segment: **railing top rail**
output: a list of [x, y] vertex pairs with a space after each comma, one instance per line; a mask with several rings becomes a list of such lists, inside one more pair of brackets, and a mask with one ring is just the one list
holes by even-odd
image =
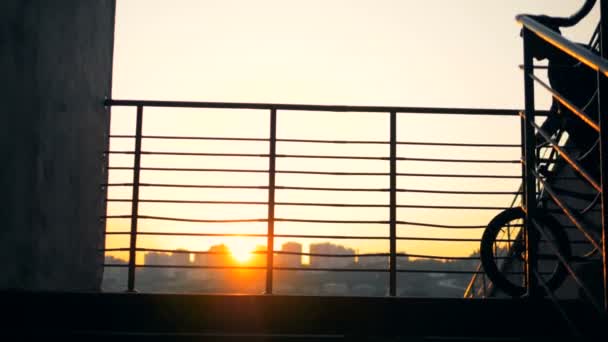
[[[327, 105], [291, 104], [263, 103], [220, 102], [169, 101], [106, 99], [104, 103], [107, 106], [129, 106], [186, 108], [206, 108], [239, 109], [268, 110], [309, 111], [340, 112], [363, 112], [386, 113], [394, 112], [399, 113], [434, 114], [484, 115], [507, 116], [518, 116], [521, 109], [470, 108], [455, 108], [443, 107], [439, 108], [427, 107], [373, 106]], [[536, 115], [546, 115], [546, 112], [540, 111]]]
[[526, 28], [530, 30], [549, 43], [593, 69], [602, 73], [608, 77], [608, 61], [600, 56], [594, 53], [580, 45], [572, 42], [558, 33], [550, 29], [527, 15], [517, 15], [516, 20]]

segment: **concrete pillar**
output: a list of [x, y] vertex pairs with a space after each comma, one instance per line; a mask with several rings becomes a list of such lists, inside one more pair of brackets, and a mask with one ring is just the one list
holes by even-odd
[[0, 127], [0, 289], [67, 291], [98, 291], [101, 283], [104, 239], [104, 226], [99, 217], [104, 214], [104, 193], [100, 186], [105, 179], [103, 152], [106, 148], [109, 125], [109, 112], [103, 105], [104, 96], [110, 97], [113, 48], [115, 0], [1, 0], [0, 6], [0, 109], [2, 120]]

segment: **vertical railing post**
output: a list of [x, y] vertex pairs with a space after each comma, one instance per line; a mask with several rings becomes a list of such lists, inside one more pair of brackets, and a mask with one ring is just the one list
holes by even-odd
[[397, 236], [396, 232], [397, 210], [397, 200], [396, 196], [397, 192], [397, 112], [391, 112], [390, 115], [390, 206], [389, 220], [390, 230], [390, 248], [389, 269], [390, 273], [389, 280], [389, 292], [390, 296], [396, 296], [397, 290], [397, 265], [396, 248]]
[[[108, 247], [107, 246], [108, 226], [106, 217], [108, 214], [108, 201], [110, 177], [109, 169], [110, 165], [110, 152], [109, 154], [111, 143], [111, 121], [112, 117], [110, 101], [107, 97], [104, 100], [104, 108], [107, 115], [107, 119], [105, 128], [107, 129], [105, 137], [107, 139], [105, 142], [105, 150], [102, 156], [103, 165], [104, 169], [103, 168], [104, 185], [101, 186], [100, 190], [104, 199], [103, 204], [102, 218], [100, 222], [103, 226], [104, 232], [104, 248]], [[105, 259], [103, 263], [105, 271]], [[105, 258], [105, 251], [104, 253], [104, 260]]]
[[[601, 71], [598, 71], [598, 109], [598, 114], [600, 130], [600, 171], [601, 191], [602, 237], [602, 246], [603, 256], [602, 260], [603, 272], [603, 288], [604, 310], [608, 312], [608, 201], [607, 197], [608, 185], [608, 160], [605, 159], [608, 152], [608, 118], [602, 116], [608, 115], [608, 110], [603, 109], [608, 107], [608, 81]], [[603, 58], [608, 58], [608, 0], [600, 0], [600, 24], [601, 54]]]
[[522, 121], [524, 134], [523, 140], [524, 148], [524, 194], [525, 222], [524, 222], [526, 233], [526, 275], [525, 273], [528, 295], [531, 297], [536, 296], [538, 291], [538, 282], [535, 275], [537, 268], [538, 255], [537, 250], [538, 244], [537, 244], [539, 233], [535, 228], [532, 220], [535, 216], [536, 206], [536, 179], [533, 171], [536, 167], [535, 148], [536, 150], [536, 137], [533, 125], [535, 118], [534, 87], [533, 80], [530, 76], [533, 72], [533, 57], [530, 44], [531, 35], [536, 34], [525, 28], [523, 33], [524, 68], [525, 110]]
[[[527, 208], [526, 199], [526, 186], [525, 188], [526, 180], [526, 168], [527, 166], [525, 158], [526, 152], [526, 146], [525, 142], [526, 138], [525, 131], [526, 124], [525, 117], [525, 110], [519, 113], [521, 118], [520, 123], [520, 137], [522, 162], [521, 165], [521, 172], [522, 182], [520, 187], [521, 195], [521, 208]], [[526, 262], [523, 265], [523, 279], [524, 283], [523, 285], [527, 288], [528, 281], [527, 276], [527, 272], [528, 268]], [[525, 225], [523, 231], [519, 232], [519, 234], [522, 234], [524, 241], [527, 241], [527, 231]], [[514, 247], [511, 243], [510, 248]], [[507, 240], [511, 240], [510, 238]]]
[[129, 254], [128, 277], [128, 292], [135, 292], [136, 247], [137, 242], [138, 220], [139, 198], [140, 171], [141, 163], [142, 121], [143, 123], [143, 106], [139, 105], [137, 107], [134, 156], [133, 169], [132, 202], [130, 235]]
[[266, 294], [272, 294], [273, 290], [273, 268], [274, 264], [273, 260], [274, 252], [274, 233], [275, 211], [275, 189], [276, 167], [276, 142], [277, 136], [276, 132], [277, 128], [277, 116], [276, 109], [272, 108], [270, 112], [270, 134], [269, 147], [268, 200], [267, 243], [266, 281]]

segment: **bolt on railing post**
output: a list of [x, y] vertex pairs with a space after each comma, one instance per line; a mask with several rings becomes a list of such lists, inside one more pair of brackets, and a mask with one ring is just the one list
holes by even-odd
[[130, 236], [128, 274], [128, 292], [135, 292], [136, 247], [137, 242], [138, 220], [140, 175], [141, 159], [142, 125], [143, 119], [143, 106], [139, 105], [137, 108], [136, 122], [135, 143], [133, 170], [132, 201]]
[[268, 205], [267, 238], [267, 251], [266, 274], [266, 285], [265, 294], [272, 294], [273, 290], [273, 271], [274, 263], [273, 259], [274, 249], [274, 233], [275, 211], [275, 190], [276, 168], [277, 118], [276, 108], [272, 108], [270, 112], [270, 129], [269, 152]]
[[397, 236], [396, 232], [397, 210], [397, 200], [396, 196], [397, 192], [397, 112], [391, 112], [390, 115], [390, 211], [389, 215], [390, 225], [390, 249], [389, 268], [390, 272], [389, 281], [389, 292], [390, 296], [396, 296], [397, 290], [397, 266], [396, 247]]
[[533, 80], [530, 76], [533, 72], [533, 57], [530, 44], [530, 39], [534, 33], [524, 27], [523, 35], [524, 65], [525, 112], [522, 121], [524, 136], [523, 135], [524, 153], [524, 196], [525, 220], [524, 224], [526, 232], [526, 280], [528, 295], [531, 297], [538, 295], [538, 282], [535, 275], [537, 268], [538, 256], [537, 249], [538, 245], [539, 233], [535, 228], [532, 220], [535, 216], [536, 208], [536, 177], [532, 171], [536, 168], [536, 160], [535, 156], [536, 144], [536, 135], [532, 124], [535, 119], [534, 86]]
[[[603, 111], [608, 114], [608, 110], [604, 111], [604, 107], [608, 107], [608, 79], [598, 70], [598, 114], [600, 130], [599, 136], [600, 140], [600, 171], [601, 191], [602, 237], [602, 246], [603, 256], [602, 260], [603, 272], [603, 288], [604, 310], [608, 312], [608, 200], [606, 196], [608, 189], [608, 160], [605, 159], [608, 152], [608, 118], [603, 117]], [[601, 54], [603, 58], [608, 58], [608, 0], [601, 0], [600, 5], [600, 24]]]

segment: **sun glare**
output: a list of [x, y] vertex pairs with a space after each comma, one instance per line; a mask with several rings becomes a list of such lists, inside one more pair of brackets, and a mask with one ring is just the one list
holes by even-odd
[[251, 262], [253, 258], [253, 253], [255, 249], [255, 244], [248, 241], [244, 239], [238, 239], [234, 241], [231, 241], [228, 245], [230, 252], [235, 261], [241, 264]]
[[231, 253], [233, 258], [238, 262], [241, 263], [245, 263], [251, 260], [252, 255], [252, 251], [247, 249], [231, 249]]

